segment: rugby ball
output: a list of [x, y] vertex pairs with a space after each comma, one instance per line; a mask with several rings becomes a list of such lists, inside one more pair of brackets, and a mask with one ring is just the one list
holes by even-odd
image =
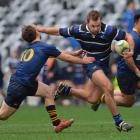
[[115, 41], [114, 46], [115, 51], [119, 54], [122, 54], [124, 52], [128, 52], [129, 50], [129, 45], [127, 41], [125, 40], [118, 40], [120, 41]]

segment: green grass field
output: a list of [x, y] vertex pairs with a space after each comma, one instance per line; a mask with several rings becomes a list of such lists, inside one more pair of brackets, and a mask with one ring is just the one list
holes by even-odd
[[74, 118], [75, 122], [72, 127], [66, 130], [59, 134], [55, 134], [49, 120], [48, 116], [43, 107], [29, 107], [25, 106], [20, 108], [17, 113], [8, 120], [4, 122], [2, 120], [0, 123], [0, 140], [140, 140], [140, 111], [139, 107], [134, 107], [129, 109], [121, 108], [119, 109], [125, 119], [126, 120], [132, 123], [135, 127], [132, 132], [126, 133], [118, 132], [114, 126], [114, 123], [112, 118], [110, 114], [107, 109], [103, 107], [97, 112], [96, 113], [92, 111], [89, 107], [90, 106], [83, 106], [77, 107], [73, 106], [67, 107], [57, 107], [58, 112], [62, 118]]

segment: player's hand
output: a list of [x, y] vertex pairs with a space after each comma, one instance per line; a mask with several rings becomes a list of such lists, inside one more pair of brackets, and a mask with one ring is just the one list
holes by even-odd
[[133, 56], [133, 52], [131, 51], [129, 52], [124, 52], [122, 53], [122, 57], [125, 59], [127, 59]]
[[38, 25], [33, 24], [30, 26], [32, 26], [39, 32], [43, 32], [44, 30], [44, 28], [43, 27]]
[[80, 50], [74, 51], [73, 54], [75, 56], [80, 56], [83, 52], [83, 50], [81, 48]]
[[87, 64], [95, 62], [97, 60], [93, 57], [89, 57], [85, 56], [84, 58], [83, 56], [83, 60], [84, 64]]

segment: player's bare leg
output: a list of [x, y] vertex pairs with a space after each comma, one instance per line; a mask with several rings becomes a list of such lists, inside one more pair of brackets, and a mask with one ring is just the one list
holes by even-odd
[[101, 89], [97, 86], [89, 79], [86, 87], [84, 90], [80, 90], [73, 88], [71, 88], [71, 93], [72, 95], [85, 100], [86, 101], [92, 104], [91, 107], [95, 112], [97, 109], [98, 109], [101, 102], [100, 97], [101, 99], [102, 93]]
[[[71, 88], [71, 91], [72, 95], [82, 98], [87, 101], [91, 103], [93, 103], [97, 102], [100, 97], [101, 97], [101, 93], [104, 93], [106, 97], [107, 105], [111, 112], [113, 116], [117, 114], [118, 114], [116, 107], [115, 100], [114, 102], [113, 95], [113, 87], [111, 83], [105, 75], [102, 70], [98, 70], [95, 72], [94, 73], [92, 77], [93, 80], [92, 81], [93, 83], [90, 82], [89, 85], [88, 90], [87, 88], [88, 91], [77, 89]], [[96, 96], [94, 96], [94, 87], [95, 89], [95, 92], [97, 92], [97, 96], [95, 93]], [[96, 89], [95, 87], [94, 84], [95, 86], [96, 84]], [[98, 89], [100, 88], [101, 90]]]
[[85, 89], [81, 89], [71, 88], [71, 95], [77, 97], [86, 101], [92, 104], [96, 103], [99, 99], [101, 96], [101, 91], [97, 86], [93, 84], [91, 80], [88, 80], [87, 87], [86, 85]]
[[103, 94], [104, 92], [105, 97], [105, 101], [109, 109], [113, 116], [116, 126], [116, 127], [119, 131], [123, 131], [127, 132], [131, 130], [133, 127], [133, 126], [129, 124], [124, 122], [122, 119], [120, 114], [118, 113], [117, 108], [115, 101], [113, 97], [114, 97], [113, 90], [113, 86], [109, 80], [105, 75], [102, 70], [98, 70], [94, 72], [92, 76], [92, 80], [94, 84], [101, 88], [102, 92]]
[[109, 109], [113, 116], [117, 115], [118, 113], [116, 106], [116, 104], [113, 97], [113, 86], [109, 80], [105, 75], [102, 70], [98, 70], [94, 72], [92, 76], [92, 80], [94, 84], [95, 84], [101, 88], [102, 92], [103, 93], [105, 94], [106, 102], [107, 105]]
[[118, 90], [115, 90], [114, 93], [114, 98], [116, 102], [117, 106], [131, 107], [133, 106], [134, 102], [134, 96], [132, 95], [126, 95], [120, 92], [122, 91]]
[[93, 82], [100, 87], [105, 96], [105, 100], [106, 104], [108, 107], [113, 116], [116, 126], [119, 131], [128, 131], [132, 129], [133, 127], [133, 126], [129, 124], [124, 122], [122, 119], [120, 114], [118, 113], [116, 104], [114, 98], [113, 90], [113, 86], [109, 80], [105, 75], [102, 70], [98, 70], [94, 72], [92, 76]]
[[[128, 107], [132, 107], [134, 103], [135, 99], [133, 95], [127, 95], [123, 94], [120, 90], [114, 90], [114, 99], [115, 101], [117, 106]], [[106, 103], [105, 99], [105, 95], [103, 94], [99, 100], [99, 104], [102, 103]], [[94, 105], [93, 103], [92, 108], [95, 112], [97, 110], [99, 105], [97, 103]]]
[[[112, 114], [115, 121], [116, 127], [119, 131], [130, 131], [133, 127], [133, 126], [129, 124], [124, 122], [121, 118], [121, 116], [117, 111], [117, 109], [115, 101], [113, 97], [113, 87], [111, 83], [105, 75], [102, 70], [98, 70], [93, 74], [92, 79], [94, 79], [93, 83], [98, 87], [100, 87], [101, 91], [105, 94], [105, 97], [106, 103], [109, 109]], [[67, 85], [63, 84], [60, 84], [60, 85], [56, 93], [56, 95], [60, 95], [65, 94], [69, 95], [72, 91], [73, 94], [77, 92], [78, 91], [72, 88]], [[84, 95], [84, 98], [82, 99], [86, 99], [86, 98], [85, 94], [82, 92], [85, 90], [81, 90], [81, 93], [83, 93]], [[79, 91], [80, 97], [83, 95], [81, 94], [80, 95], [80, 90]], [[91, 89], [93, 90], [92, 87], [90, 87], [89, 90]], [[95, 100], [92, 101], [95, 102]], [[92, 91], [92, 92], [93, 93], [94, 91]], [[101, 93], [100, 91], [99, 93]]]
[[[61, 82], [59, 85], [59, 87], [55, 94], [55, 99], [57, 99], [61, 96], [65, 95], [69, 95], [70, 92], [70, 97], [71, 95], [81, 99], [89, 103], [91, 103], [93, 108], [91, 109], [95, 108], [93, 109], [96, 110], [100, 104], [100, 97], [102, 96], [102, 92], [98, 86], [97, 86], [89, 79], [87, 83], [85, 88], [83, 89], [79, 89], [71, 87], [66, 84]], [[69, 89], [69, 92], [68, 91]]]
[[9, 104], [8, 106], [4, 100], [0, 109], [0, 120], [6, 120], [7, 119], [16, 112], [17, 109], [9, 106]]
[[[96, 71], [93, 75], [92, 80], [93, 78], [92, 82], [91, 80], [88, 81], [88, 85], [87, 89], [83, 90], [82, 88], [81, 90], [79, 89], [71, 88], [71, 94], [74, 96], [78, 97], [87, 101], [88, 101], [88, 102], [93, 104], [97, 102], [101, 96], [102, 93], [105, 93], [106, 97], [107, 95], [106, 99], [109, 100], [109, 108], [113, 115], [115, 114], [119, 114], [116, 112], [115, 113], [116, 109], [116, 105], [111, 92], [113, 92], [113, 88], [111, 83], [107, 78], [104, 73], [100, 70]], [[99, 79], [98, 77], [99, 75]]]
[[51, 120], [54, 127], [55, 132], [58, 133], [62, 131], [62, 130], [71, 126], [74, 121], [73, 119], [67, 120], [60, 120], [56, 112], [56, 110], [55, 106], [53, 93], [52, 88], [51, 88], [47, 85], [40, 82], [38, 82], [38, 89], [36, 95], [36, 96], [40, 96], [45, 98], [45, 106], [47, 111], [49, 115]]

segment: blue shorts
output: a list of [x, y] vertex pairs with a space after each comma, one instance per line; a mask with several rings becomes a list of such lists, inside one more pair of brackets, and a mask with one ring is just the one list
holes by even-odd
[[118, 84], [121, 91], [123, 93], [126, 95], [133, 95], [135, 92], [137, 81], [138, 78], [136, 77], [135, 73], [126, 71], [122, 71], [118, 70], [117, 75]]
[[91, 79], [92, 78], [92, 74], [97, 70], [103, 70], [103, 71], [107, 77], [109, 74], [109, 68], [108, 63], [102, 63], [98, 61], [95, 62], [90, 64], [88, 64], [84, 65], [85, 71], [87, 76]]
[[74, 78], [73, 81], [74, 85], [83, 85], [85, 82], [85, 78], [83, 77], [79, 78]]
[[7, 95], [5, 99], [6, 104], [12, 107], [17, 109], [20, 105], [23, 100], [28, 96], [34, 96], [36, 93], [38, 86], [38, 82], [35, 82], [34, 86], [32, 87], [23, 86], [23, 85], [19, 83], [12, 77], [11, 77], [9, 85], [7, 91]]

